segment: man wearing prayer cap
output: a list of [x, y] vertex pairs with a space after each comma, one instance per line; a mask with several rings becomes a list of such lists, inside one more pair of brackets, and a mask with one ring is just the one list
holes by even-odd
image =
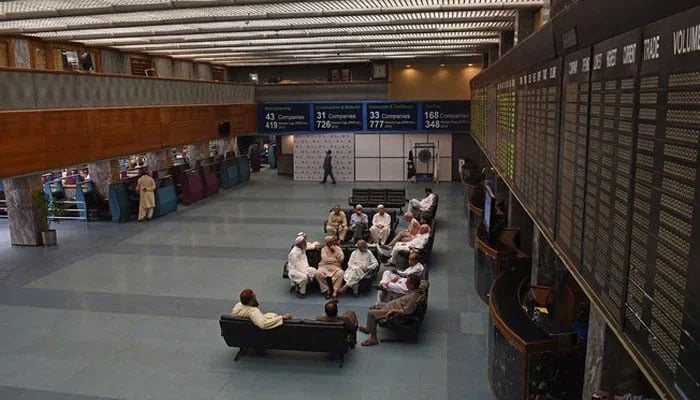
[[291, 287], [290, 291], [296, 291], [299, 296], [303, 298], [307, 296], [307, 286], [310, 281], [315, 278], [317, 270], [309, 265], [306, 253], [307, 242], [304, 235], [300, 235], [296, 237], [294, 246], [291, 250], [288, 256], [288, 276], [290, 280]]
[[[325, 238], [326, 244], [321, 251], [321, 258], [316, 275], [316, 280], [318, 281], [322, 294], [328, 299], [342, 287], [343, 281], [343, 273], [342, 264], [344, 260], [344, 254], [338, 243], [338, 239], [334, 236], [328, 236]], [[327, 277], [331, 277], [333, 286], [332, 292], [326, 280]]]

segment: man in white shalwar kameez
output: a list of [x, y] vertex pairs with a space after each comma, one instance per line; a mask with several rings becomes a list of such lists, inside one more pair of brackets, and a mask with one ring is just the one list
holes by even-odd
[[372, 225], [370, 228], [370, 233], [375, 242], [381, 245], [385, 243], [389, 236], [391, 228], [391, 216], [385, 212], [385, 207], [381, 204], [377, 206], [377, 213], [374, 214], [372, 221]]
[[138, 221], [149, 220], [152, 218], [155, 206], [155, 197], [154, 193], [156, 189], [156, 184], [153, 178], [149, 176], [147, 172], [142, 172], [141, 177], [137, 180], [136, 190], [139, 194], [139, 204]]
[[[315, 277], [320, 286], [321, 292], [326, 299], [330, 299], [342, 287], [343, 273], [342, 264], [344, 260], [344, 254], [338, 243], [338, 239], [333, 236], [326, 236], [326, 244], [321, 250], [321, 259]], [[325, 279], [329, 277], [332, 279], [332, 291]]]
[[408, 252], [412, 250], [422, 250], [429, 238], [430, 227], [426, 224], [420, 226], [418, 235], [408, 242], [402, 242], [396, 243], [390, 250], [379, 246], [379, 251], [385, 256], [390, 256], [389, 260], [384, 264], [389, 265], [395, 265], [396, 256], [400, 252]]
[[435, 199], [435, 195], [430, 188], [426, 188], [425, 191], [426, 197], [420, 200], [416, 199], [412, 199], [409, 201], [409, 205], [413, 214], [417, 216], [420, 216], [422, 212], [428, 211], [433, 205]]
[[309, 265], [306, 253], [307, 242], [304, 236], [298, 236], [295, 241], [295, 245], [291, 250], [288, 256], [288, 276], [290, 280], [292, 290], [296, 290], [301, 299], [307, 297], [307, 286], [310, 281], [315, 278], [317, 270]]
[[406, 284], [406, 279], [409, 275], [416, 274], [422, 277], [424, 272], [424, 267], [419, 261], [418, 253], [410, 252], [408, 259], [408, 267], [401, 271], [395, 269], [384, 271], [382, 277], [378, 286], [377, 303], [390, 301], [392, 299], [408, 293], [409, 290]]
[[344, 273], [345, 285], [336, 293], [336, 297], [352, 289], [354, 294], [358, 293], [359, 282], [364, 278], [366, 274], [372, 271], [378, 267], [378, 262], [376, 258], [368, 248], [367, 243], [363, 240], [359, 240], [357, 243], [357, 249], [352, 252], [348, 262], [348, 266]]
[[256, 295], [251, 289], [244, 289], [239, 296], [240, 302], [235, 304], [230, 315], [237, 317], [249, 318], [254, 325], [261, 329], [266, 330], [275, 328], [283, 324], [283, 321], [291, 318], [290, 314], [279, 315], [274, 313], [263, 313], [259, 310]]

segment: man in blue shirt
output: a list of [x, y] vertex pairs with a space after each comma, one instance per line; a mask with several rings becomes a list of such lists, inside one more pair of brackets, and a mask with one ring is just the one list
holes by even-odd
[[358, 204], [355, 208], [355, 212], [351, 215], [350, 220], [350, 229], [353, 233], [352, 241], [355, 243], [359, 240], [363, 239], [367, 231], [369, 226], [368, 217], [363, 211], [362, 205]]

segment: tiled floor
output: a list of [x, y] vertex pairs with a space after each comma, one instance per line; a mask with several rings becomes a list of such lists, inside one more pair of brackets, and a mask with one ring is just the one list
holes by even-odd
[[[353, 184], [325, 185], [293, 182], [268, 171], [253, 175], [253, 181], [148, 224], [89, 223], [89, 227], [65, 222], [58, 226], [60, 245], [54, 248], [10, 247], [6, 221], [0, 220], [0, 399], [183, 399], [310, 399], [330, 396], [348, 399], [492, 399], [485, 373], [487, 310], [473, 291], [473, 253], [466, 243], [466, 226], [459, 184], [434, 185], [440, 196], [436, 239], [430, 267], [431, 288], [428, 311], [419, 344], [383, 343], [378, 347], [352, 349], [342, 369], [326, 354], [271, 351], [264, 355], [249, 355], [234, 363], [235, 350], [226, 347], [221, 339], [217, 320], [220, 314], [228, 312], [241, 288], [254, 287], [264, 310], [292, 313], [295, 317], [311, 317], [322, 313], [323, 298], [314, 295], [302, 301], [288, 293], [288, 283], [281, 279], [281, 264], [297, 231], [303, 230], [316, 240], [322, 238], [322, 220], [333, 203], [345, 204]], [[341, 299], [341, 309], [354, 309], [363, 321], [374, 294]], [[409, 197], [421, 195], [423, 186], [407, 185]], [[382, 186], [403, 187], [403, 183]]]

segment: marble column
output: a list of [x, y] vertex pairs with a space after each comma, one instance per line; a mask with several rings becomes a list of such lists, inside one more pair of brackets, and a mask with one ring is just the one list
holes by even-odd
[[29, 41], [25, 39], [14, 39], [13, 44], [14, 51], [15, 67], [20, 68], [31, 68], [30, 50]]
[[116, 158], [111, 160], [102, 160], [87, 164], [91, 180], [93, 181], [97, 195], [101, 198], [106, 200], [109, 196], [109, 186], [111, 183], [120, 179], [120, 173], [119, 162]]
[[164, 149], [155, 151], [146, 153], [146, 163], [148, 167], [149, 172], [154, 172], [168, 169], [172, 167], [172, 158], [170, 149]]
[[16, 178], [5, 179], [4, 184], [10, 233], [11, 244], [23, 246], [38, 246], [42, 245], [41, 232], [47, 229], [46, 222], [40, 217], [40, 213], [32, 200], [32, 191], [42, 191], [41, 180], [41, 175], [33, 175]]
[[613, 332], [609, 329], [603, 317], [595, 307], [591, 306], [589, 316], [589, 322], [586, 353], [586, 360], [583, 393], [583, 399], [590, 399], [592, 394], [601, 391], [619, 395], [630, 394], [648, 397], [654, 397], [655, 392], [643, 374], [636, 365]]

